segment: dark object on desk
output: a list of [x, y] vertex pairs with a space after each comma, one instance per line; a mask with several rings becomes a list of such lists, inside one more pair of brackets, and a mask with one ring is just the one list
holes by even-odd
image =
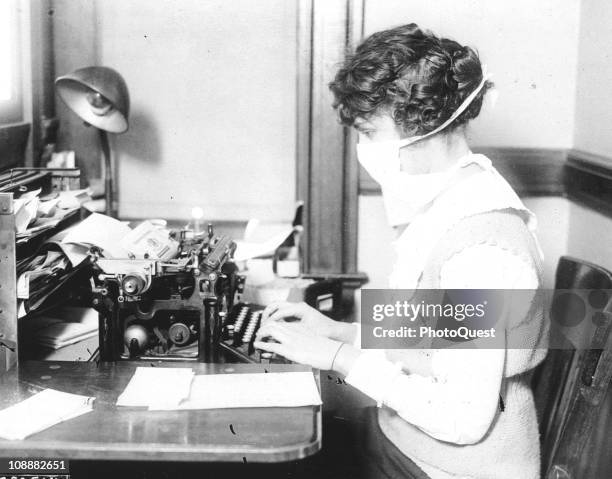
[[[127, 385], [137, 366], [145, 366], [151, 363], [119, 362], [113, 363], [41, 362], [25, 361], [18, 368], [0, 376], [0, 409], [6, 408], [45, 388], [97, 397], [93, 412], [50, 428], [21, 441], [0, 441], [0, 457], [29, 457], [52, 458], [150, 461], [235, 462], [282, 462], [305, 458], [317, 452], [321, 446], [321, 406], [286, 408], [257, 408], [178, 411], [148, 411], [129, 409], [118, 409], [115, 405], [117, 398]], [[288, 364], [268, 365], [238, 364], [229, 366], [216, 364], [194, 363], [190, 365], [197, 374], [282, 372], [287, 371], [312, 371], [308, 367]], [[172, 367], [175, 363], [165, 363], [164, 367]], [[237, 434], [231, 434], [230, 423]]]
[[30, 124], [23, 123], [9, 126], [3, 126], [0, 130], [0, 170], [23, 166], [25, 158], [25, 153], [30, 131]]
[[183, 230], [177, 257], [169, 260], [130, 259], [95, 259], [96, 270], [93, 306], [100, 312], [100, 357], [102, 361], [114, 361], [122, 359], [144, 359], [192, 360], [215, 362], [220, 361], [219, 346], [223, 321], [233, 304], [236, 293], [241, 290], [243, 278], [231, 260], [235, 244], [228, 236], [215, 236], [211, 226], [208, 233], [185, 238]]
[[[536, 370], [532, 381], [539, 421], [542, 447], [542, 477], [551, 478], [608, 477], [612, 467], [605, 448], [610, 439], [595, 440], [602, 421], [610, 423], [610, 397], [605, 401], [612, 375], [612, 315], [610, 298], [602, 304], [603, 313], [597, 325], [589, 319], [583, 323], [589, 349], [579, 351], [570, 348], [550, 350], [546, 359]], [[556, 289], [563, 290], [576, 289], [606, 292], [612, 289], [612, 273], [596, 265], [570, 257], [561, 257], [556, 274]], [[551, 342], [561, 344], [557, 338], [551, 338]], [[598, 468], [605, 468], [608, 473], [602, 474]], [[555, 316], [554, 320], [563, 322], [563, 318]], [[557, 310], [556, 314], [571, 314]], [[553, 328], [552, 334], [559, 334], [557, 329]], [[607, 410], [608, 416], [601, 414]], [[600, 428], [608, 433], [609, 429]]]
[[110, 148], [107, 133], [124, 133], [128, 128], [128, 121], [130, 102], [128, 88], [122, 76], [113, 69], [99, 66], [93, 66], [80, 69], [56, 79], [55, 83], [58, 94], [70, 109], [89, 125], [93, 126], [99, 130], [100, 141], [105, 163], [105, 186], [106, 214], [110, 216], [116, 216], [116, 211], [113, 187], [114, 170], [111, 159]]

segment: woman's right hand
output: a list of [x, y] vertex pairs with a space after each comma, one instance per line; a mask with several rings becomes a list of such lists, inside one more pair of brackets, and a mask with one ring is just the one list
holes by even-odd
[[323, 336], [335, 340], [345, 342], [351, 342], [354, 337], [351, 333], [356, 330], [355, 326], [331, 319], [305, 303], [276, 302], [267, 306], [263, 311], [261, 321], [262, 327], [271, 322], [278, 321], [299, 321], [301, 325], [316, 335]]

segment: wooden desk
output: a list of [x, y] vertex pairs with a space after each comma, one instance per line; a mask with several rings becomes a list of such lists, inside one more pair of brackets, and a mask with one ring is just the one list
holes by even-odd
[[[281, 462], [304, 458], [317, 452], [321, 447], [321, 407], [225, 409], [190, 411], [148, 411], [115, 407], [116, 400], [129, 381], [136, 367], [153, 364], [149, 362], [94, 363], [74, 362], [45, 362], [27, 361], [20, 363], [19, 368], [0, 376], [0, 409], [10, 406], [45, 388], [97, 397], [93, 412], [57, 425], [21, 441], [8, 441], [0, 439], [0, 457], [31, 457], [72, 459], [217, 462]], [[166, 362], [153, 365], [167, 367], [192, 367], [197, 374], [242, 373], [296, 371], [310, 371], [306, 366], [282, 364], [232, 364], [172, 363]]]

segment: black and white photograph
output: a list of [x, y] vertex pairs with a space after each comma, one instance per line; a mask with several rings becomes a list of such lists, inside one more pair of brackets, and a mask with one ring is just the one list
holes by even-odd
[[612, 3], [601, 0], [0, 0], [0, 478], [277, 479], [606, 479], [612, 477], [612, 56]]

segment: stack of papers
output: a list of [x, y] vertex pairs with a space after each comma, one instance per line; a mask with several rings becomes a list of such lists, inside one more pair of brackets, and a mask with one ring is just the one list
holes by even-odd
[[105, 257], [116, 258], [127, 258], [128, 254], [126, 250], [119, 245], [122, 238], [131, 232], [131, 228], [125, 223], [106, 215], [97, 213], [93, 213], [83, 221], [71, 228], [61, 240], [61, 244], [74, 244], [88, 247], [95, 246], [101, 249]]
[[0, 411], [0, 438], [12, 440], [21, 440], [33, 434], [48, 428], [54, 425], [82, 415], [92, 410], [94, 398], [85, 396], [66, 393], [51, 389], [47, 389], [15, 405]]
[[147, 367], [138, 367], [133, 377], [117, 401], [117, 406], [147, 407], [151, 410], [158, 409], [176, 409], [181, 402], [189, 396], [194, 373], [190, 368], [169, 368]]
[[37, 316], [29, 320], [23, 325], [26, 331], [26, 337], [34, 343], [38, 345], [56, 350], [61, 348], [87, 339], [98, 335], [98, 312], [92, 308], [72, 307], [65, 307], [48, 314]]
[[[49, 250], [36, 253], [17, 262], [16, 267], [16, 271], [18, 276], [17, 283], [17, 298], [19, 301], [19, 317], [25, 316], [26, 312], [36, 310], [53, 293], [70, 278], [74, 270], [70, 265], [68, 258], [60, 251], [55, 251]], [[24, 303], [27, 302], [27, 308]]]
[[17, 265], [17, 272], [19, 275], [17, 283], [17, 299], [28, 299], [31, 295], [35, 296], [38, 291], [46, 287], [50, 280], [52, 282], [56, 278], [65, 272], [69, 266], [68, 260], [61, 252], [53, 251], [48, 251], [26, 259]]
[[41, 197], [41, 189], [25, 192], [18, 198], [14, 200], [16, 235], [18, 243], [25, 242], [32, 237], [56, 226], [64, 219], [77, 212], [82, 204], [90, 198], [88, 190], [64, 191]]
[[149, 410], [176, 410], [269, 407], [301, 407], [321, 404], [321, 398], [312, 372], [259, 373], [235, 374], [215, 374], [194, 376], [190, 369], [174, 368], [147, 368], [139, 367], [123, 393], [118, 400], [116, 405], [123, 406], [148, 407]]
[[92, 245], [100, 248], [104, 257], [110, 259], [141, 259], [145, 258], [166, 260], [175, 257], [178, 252], [179, 243], [171, 238], [169, 230], [145, 221], [133, 229], [126, 223], [105, 215], [97, 213], [93, 213], [79, 224], [71, 228], [65, 233], [52, 238], [54, 242], [58, 243], [64, 252], [72, 260], [73, 255], [83, 255]]

